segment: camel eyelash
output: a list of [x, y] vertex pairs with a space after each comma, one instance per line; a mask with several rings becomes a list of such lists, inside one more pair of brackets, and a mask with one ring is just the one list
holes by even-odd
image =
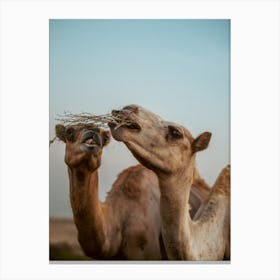
[[174, 139], [179, 139], [183, 137], [183, 135], [177, 128], [170, 126], [168, 128], [168, 135], [172, 137]]

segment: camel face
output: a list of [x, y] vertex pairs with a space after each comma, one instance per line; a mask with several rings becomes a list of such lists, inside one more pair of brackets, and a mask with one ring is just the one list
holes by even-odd
[[74, 168], [82, 165], [92, 172], [97, 169], [100, 165], [101, 161], [101, 156], [103, 147], [109, 143], [110, 139], [110, 132], [96, 127], [92, 125], [66, 126], [60, 125], [56, 125], [56, 136], [66, 144], [65, 161], [69, 168]]
[[191, 164], [194, 160], [195, 152], [206, 148], [209, 142], [211, 134], [209, 133], [195, 139], [194, 139], [189, 131], [184, 127], [164, 120], [155, 114], [137, 105], [129, 105], [118, 111], [114, 110], [112, 112], [113, 117], [115, 117], [116, 121], [109, 123], [112, 135], [116, 140], [124, 142], [129, 149], [138, 160], [142, 164], [158, 173], [163, 173], [167, 174], [180, 172], [182, 168], [186, 168], [186, 164]]

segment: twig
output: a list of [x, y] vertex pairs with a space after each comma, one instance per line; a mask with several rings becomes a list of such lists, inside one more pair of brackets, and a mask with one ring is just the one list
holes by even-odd
[[[124, 116], [114, 116], [111, 114], [98, 115], [94, 115], [89, 113], [86, 113], [74, 114], [70, 112], [64, 112], [64, 114], [62, 115], [57, 115], [59, 116], [55, 120], [62, 124], [66, 126], [78, 126], [82, 127], [86, 125], [93, 125], [97, 127], [106, 128], [108, 127], [108, 122], [113, 122], [117, 123], [116, 129], [124, 125], [130, 125], [131, 123], [128, 119], [127, 121], [128, 115]], [[58, 137], [54, 137], [53, 139], [49, 141], [49, 145], [51, 145], [57, 138]]]
[[49, 140], [49, 148], [53, 142], [57, 139], [56, 135], [53, 139]]
[[92, 124], [98, 127], [107, 127], [107, 123], [115, 120], [115, 116], [114, 118], [111, 114], [98, 115], [94, 115], [89, 113], [73, 114], [69, 112], [65, 112], [64, 115], [57, 115], [60, 117], [56, 119], [56, 120], [62, 123], [67, 126], [72, 125], [79, 125]]

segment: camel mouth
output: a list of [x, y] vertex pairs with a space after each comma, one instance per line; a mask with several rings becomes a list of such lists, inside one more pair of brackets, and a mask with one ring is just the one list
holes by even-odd
[[81, 142], [83, 143], [81, 144], [89, 150], [92, 150], [98, 146], [99, 146], [98, 143], [98, 136], [92, 131], [87, 131], [84, 135]]
[[130, 122], [123, 125], [130, 130], [133, 130], [140, 131], [141, 129], [140, 125], [135, 122]]
[[125, 122], [116, 122], [118, 121], [109, 122], [108, 124], [111, 129], [116, 130], [122, 127], [123, 129], [123, 127], [133, 131], [140, 131], [141, 129], [140, 125], [139, 124], [135, 122], [131, 122], [126, 120]]
[[122, 110], [118, 111], [114, 110], [112, 112], [112, 116], [113, 120], [110, 122], [108, 124], [111, 129], [116, 130], [122, 127], [122, 128], [126, 128], [132, 131], [139, 131], [141, 130], [141, 126], [135, 121], [133, 120], [131, 115], [134, 113], [131, 111], [126, 110]]

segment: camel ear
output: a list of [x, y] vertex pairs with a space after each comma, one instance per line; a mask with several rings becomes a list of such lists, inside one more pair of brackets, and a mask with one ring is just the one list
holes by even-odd
[[61, 125], [62, 124], [58, 124], [55, 126], [56, 136], [57, 137], [64, 142], [66, 142], [66, 130], [65, 126]]
[[103, 147], [107, 145], [110, 141], [111, 137], [111, 135], [110, 131], [102, 131], [102, 139]]
[[199, 151], [201, 151], [207, 148], [210, 141], [211, 137], [212, 134], [209, 132], [205, 132], [201, 134], [196, 138], [194, 139], [191, 146], [192, 148], [193, 153], [195, 153]]

